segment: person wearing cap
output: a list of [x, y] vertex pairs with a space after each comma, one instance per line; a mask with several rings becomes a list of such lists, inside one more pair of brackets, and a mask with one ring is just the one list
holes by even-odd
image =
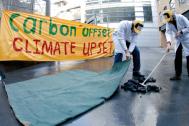
[[140, 52], [138, 46], [137, 48], [136, 38], [141, 31], [143, 27], [143, 21], [139, 20], [129, 21], [125, 20], [120, 22], [118, 28], [113, 34], [113, 41], [115, 46], [114, 57], [114, 63], [115, 63], [130, 59], [131, 55], [133, 56], [133, 79], [137, 79], [136, 80], [140, 77], [144, 77], [145, 76], [140, 73], [140, 65], [141, 67], [140, 58]]
[[188, 78], [189, 76], [189, 20], [184, 16], [180, 14], [174, 14], [173, 11], [169, 10], [166, 10], [163, 14], [163, 16], [166, 22], [166, 33], [165, 33], [167, 41], [167, 50], [169, 53], [170, 47], [171, 49], [172, 39], [171, 40], [172, 36], [176, 39], [175, 51], [176, 53], [174, 62], [175, 68], [175, 75], [169, 79], [172, 80], [181, 80], [182, 66], [182, 51], [183, 49], [186, 57], [187, 64]]

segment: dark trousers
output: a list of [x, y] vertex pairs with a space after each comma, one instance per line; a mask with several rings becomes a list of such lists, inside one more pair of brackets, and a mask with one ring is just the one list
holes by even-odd
[[131, 53], [133, 57], [133, 72], [139, 72], [140, 70], [141, 65], [140, 60], [140, 52], [138, 47], [136, 45], [135, 47], [132, 53]]
[[114, 63], [121, 62], [122, 62], [122, 60], [123, 54], [121, 53], [117, 53], [116, 55], [115, 53], [114, 62]]
[[[140, 65], [141, 67], [140, 60], [140, 52], [138, 47], [136, 45], [135, 47], [132, 53], [131, 53], [133, 57], [133, 72], [139, 72], [140, 70]], [[114, 62], [114, 63], [119, 62], [123, 61], [122, 60], [123, 54], [122, 53], [118, 53], [115, 55]], [[127, 44], [127, 48], [129, 48], [130, 44], [129, 42], [125, 43]]]
[[[183, 50], [182, 44], [180, 44], [176, 51], [175, 62], [174, 60], [175, 66], [175, 70], [176, 76], [181, 76], [182, 70], [182, 48]], [[187, 64], [187, 68], [188, 74], [189, 76], [189, 56], [187, 56], [186, 58]]]

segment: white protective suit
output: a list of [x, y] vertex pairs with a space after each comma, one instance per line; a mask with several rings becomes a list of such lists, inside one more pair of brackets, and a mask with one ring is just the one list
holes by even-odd
[[[182, 45], [186, 56], [189, 56], [189, 20], [187, 18], [180, 14], [175, 14], [176, 19], [177, 29], [176, 29], [174, 25], [170, 23], [166, 23], [166, 33], [165, 33], [167, 41], [170, 41], [171, 43], [172, 34], [173, 36], [176, 40], [175, 51], [176, 51], [180, 44], [181, 43]], [[178, 28], [178, 31], [182, 31], [183, 35], [182, 33], [179, 37], [176, 38], [176, 35], [175, 37], [177, 30]]]
[[128, 21], [124, 20], [126, 21], [121, 21], [119, 25], [117, 30], [113, 33], [113, 40], [115, 47], [115, 53], [122, 53], [123, 55], [122, 61], [126, 60], [126, 55], [125, 51], [127, 50], [126, 41], [126, 39], [129, 43], [130, 41], [129, 52], [133, 52], [134, 49], [136, 45], [136, 40], [137, 34], [133, 32], [132, 33], [131, 27], [132, 29], [132, 21]]

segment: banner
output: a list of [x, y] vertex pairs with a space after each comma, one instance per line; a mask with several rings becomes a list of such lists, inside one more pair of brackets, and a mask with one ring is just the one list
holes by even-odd
[[112, 40], [112, 33], [113, 29], [108, 28], [94, 25], [87, 24], [71, 21], [55, 18], [40, 15], [18, 12], [4, 10], [2, 14], [1, 24], [0, 41], [0, 60], [3, 61], [13, 60], [36, 61], [54, 61], [75, 60], [92, 59], [102, 57], [111, 56], [114, 48]]

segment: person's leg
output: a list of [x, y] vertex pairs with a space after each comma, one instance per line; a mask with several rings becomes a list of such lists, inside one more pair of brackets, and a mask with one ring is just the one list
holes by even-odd
[[175, 76], [169, 79], [172, 80], [180, 80], [181, 79], [182, 67], [182, 44], [180, 44], [176, 51], [175, 60], [174, 59], [175, 69]]
[[133, 51], [132, 53], [133, 57], [133, 79], [140, 81], [138, 82], [143, 82], [145, 80], [145, 76], [140, 73], [140, 69], [141, 65], [140, 60], [140, 52], [138, 47], [136, 46]]
[[189, 76], [189, 56], [186, 57], [187, 62], [187, 66], [188, 78]]
[[[141, 73], [139, 73], [140, 69], [140, 52], [138, 47], [136, 45], [135, 47], [132, 53], [131, 53], [133, 57], [133, 75], [137, 74], [137, 75]], [[129, 48], [130, 44], [127, 40], [126, 43], [127, 48]]]
[[122, 60], [123, 54], [121, 53], [116, 53], [114, 59], [114, 64], [118, 62], [122, 62]]
[[140, 52], [137, 46], [136, 46], [133, 51], [132, 53], [133, 59], [133, 73], [139, 73], [141, 64], [140, 63]]

